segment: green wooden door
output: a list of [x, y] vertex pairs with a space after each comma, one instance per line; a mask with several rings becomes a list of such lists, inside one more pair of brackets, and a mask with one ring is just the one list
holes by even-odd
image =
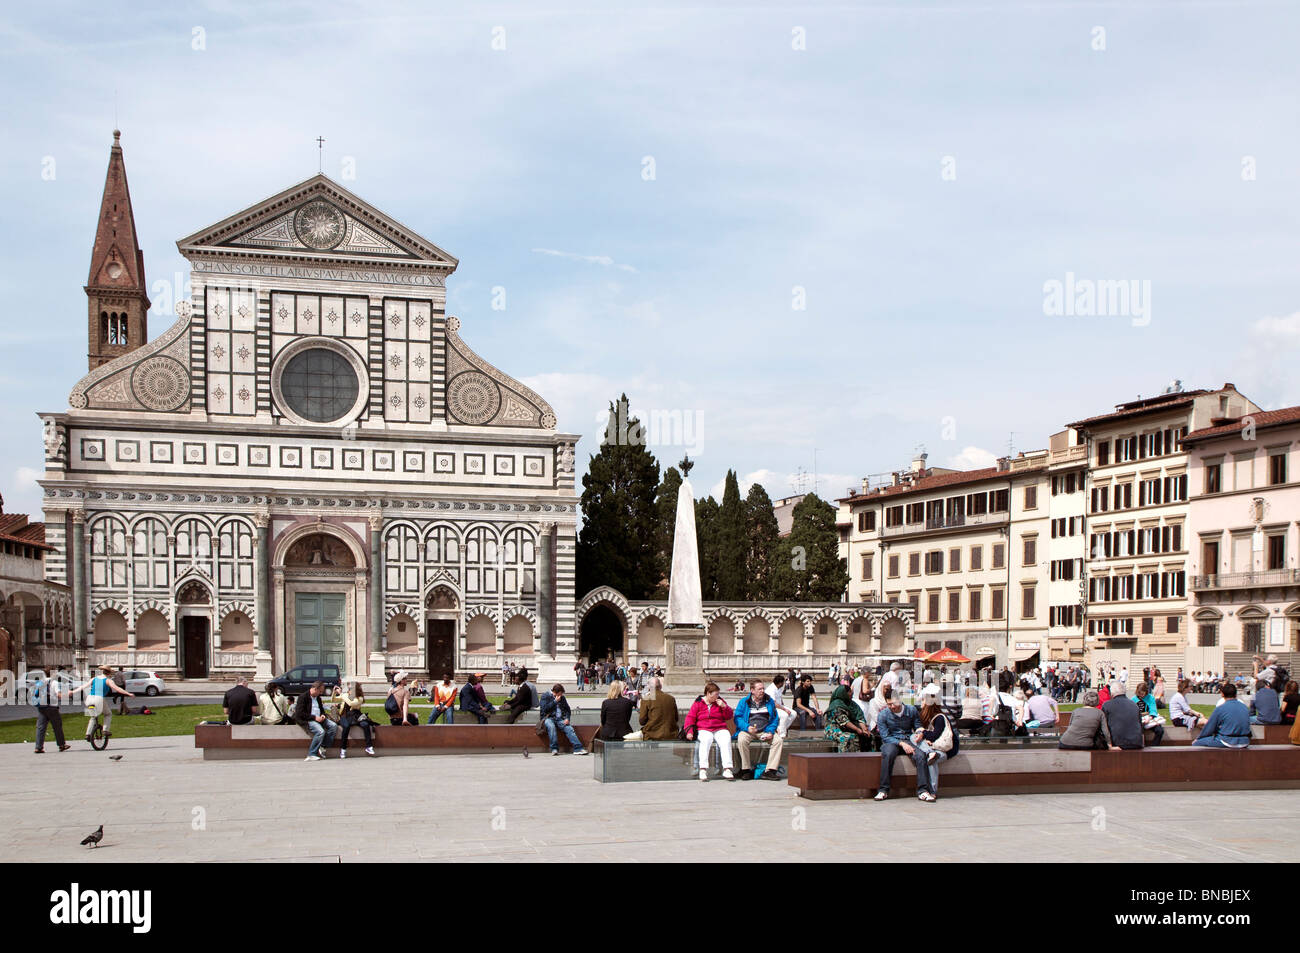
[[300, 593], [296, 593], [295, 618], [295, 638], [296, 664], [334, 664], [345, 670], [346, 638], [346, 595], [339, 593]]

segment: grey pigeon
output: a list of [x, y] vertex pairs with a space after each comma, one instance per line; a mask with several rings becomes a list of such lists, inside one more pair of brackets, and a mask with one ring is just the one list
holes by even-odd
[[526, 759], [530, 757], [529, 753], [529, 749], [525, 746], [522, 750], [523, 756]]
[[119, 754], [117, 755], [109, 756], [109, 759], [115, 761], [120, 761], [123, 756]]
[[93, 833], [89, 835], [80, 842], [83, 846], [87, 845], [91, 847], [96, 847], [103, 837], [103, 825], [100, 825], [98, 829]]

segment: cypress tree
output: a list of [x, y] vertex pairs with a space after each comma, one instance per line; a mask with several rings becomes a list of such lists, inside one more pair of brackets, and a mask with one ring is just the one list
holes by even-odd
[[656, 588], [656, 598], [663, 598], [667, 596], [671, 569], [677, 507], [682, 478], [676, 467], [669, 467], [664, 473], [656, 493], [657, 529], [656, 545], [658, 560], [659, 583]]
[[599, 585], [611, 585], [629, 599], [649, 599], [659, 583], [658, 520], [655, 496], [659, 480], [659, 463], [646, 447], [644, 430], [639, 421], [628, 414], [628, 400], [625, 394], [609, 406], [609, 422], [599, 451], [591, 456], [583, 482], [581, 504], [584, 522], [578, 538], [576, 557], [576, 584], [579, 597]]
[[733, 470], [727, 470], [722, 501], [718, 513], [716, 534], [718, 553], [716, 575], [719, 600], [738, 601], [746, 599], [747, 541], [745, 511], [739, 493], [737, 476]]
[[719, 508], [715, 500], [710, 496], [696, 502], [696, 528], [698, 552], [700, 561], [701, 591], [703, 600], [718, 600], [717, 570], [718, 562], [717, 527]]
[[847, 587], [849, 579], [846, 560], [839, 556], [839, 535], [835, 524], [836, 512], [832, 505], [809, 493], [793, 508], [791, 533], [776, 547], [773, 577], [776, 598], [788, 601], [839, 601]]
[[750, 486], [744, 505], [745, 509], [747, 548], [746, 559], [746, 598], [751, 601], [768, 601], [774, 599], [772, 577], [774, 560], [779, 554], [775, 551], [779, 541], [779, 530], [771, 499], [763, 487], [756, 483]]

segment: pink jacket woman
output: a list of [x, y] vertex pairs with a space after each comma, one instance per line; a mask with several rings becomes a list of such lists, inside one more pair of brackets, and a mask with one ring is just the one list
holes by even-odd
[[733, 714], [733, 709], [718, 695], [717, 704], [709, 705], [702, 699], [696, 700], [689, 709], [685, 724], [685, 729], [688, 739], [696, 728], [708, 731], [716, 731], [726, 728], [728, 722]]

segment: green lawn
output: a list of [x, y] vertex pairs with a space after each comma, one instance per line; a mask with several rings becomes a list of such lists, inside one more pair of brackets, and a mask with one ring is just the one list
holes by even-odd
[[[192, 735], [195, 727], [202, 720], [222, 720], [223, 712], [219, 705], [182, 705], [155, 708], [155, 714], [147, 716], [135, 715], [126, 716], [114, 715], [111, 728], [114, 738], [131, 738], [159, 736]], [[35, 743], [35, 718], [0, 723], [0, 743]], [[63, 721], [65, 737], [70, 743], [76, 741], [84, 745], [87, 718], [77, 708], [64, 710]], [[47, 728], [46, 742], [47, 750], [55, 750], [53, 731]]]
[[[1215, 705], [1195, 704], [1190, 707], [1195, 711], [1207, 717], [1214, 711]], [[1060, 712], [1068, 712], [1080, 707], [1078, 703], [1063, 703], [1059, 705]], [[1160, 710], [1165, 717], [1168, 722], [1168, 708]]]
[[[133, 715], [127, 716], [114, 715], [112, 725], [113, 738], [191, 735], [199, 722], [207, 720], [219, 721], [225, 719], [221, 705], [179, 705], [154, 708], [155, 714], [148, 716]], [[35, 743], [35, 717], [16, 721], [0, 722], [0, 743]], [[86, 718], [78, 707], [64, 709], [63, 720], [65, 738], [71, 741], [85, 738]], [[387, 724], [387, 716], [383, 710], [383, 698], [372, 701], [368, 700], [365, 709], [377, 723]], [[431, 708], [431, 703], [426, 699], [416, 699], [411, 707], [419, 712]], [[47, 730], [46, 744], [51, 751], [55, 749], [53, 730]], [[499, 707], [504, 701], [504, 696], [489, 696], [489, 701]]]

